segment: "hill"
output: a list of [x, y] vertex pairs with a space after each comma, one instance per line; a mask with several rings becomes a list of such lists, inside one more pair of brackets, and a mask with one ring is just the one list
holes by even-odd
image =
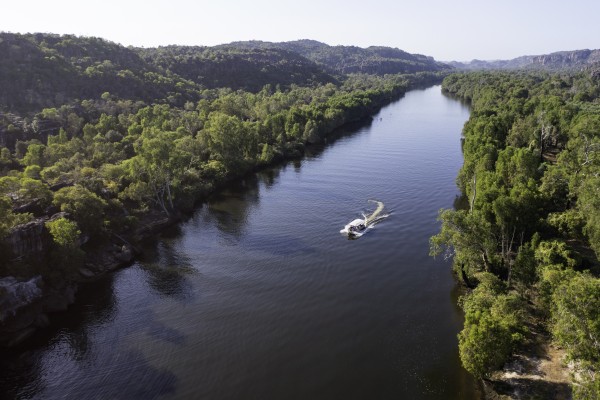
[[76, 100], [98, 98], [106, 91], [118, 98], [155, 103], [166, 103], [181, 106], [187, 101], [199, 99], [201, 90], [224, 87], [237, 90], [259, 91], [266, 84], [288, 87], [293, 84], [307, 86], [338, 81], [320, 66], [296, 53], [280, 49], [247, 49], [170, 46], [151, 49], [127, 47], [99, 38], [49, 34], [22, 34], [0, 33], [0, 105], [0, 110], [8, 111], [29, 112], [70, 103]]
[[99, 38], [77, 37], [71, 35], [33, 34], [26, 35], [6, 33], [0, 33], [0, 85], [3, 89], [0, 93], [0, 109], [12, 111], [30, 111], [69, 103], [76, 99], [98, 98], [106, 91], [118, 97], [134, 100], [155, 101], [162, 99], [169, 99], [174, 102], [181, 102], [193, 98], [198, 86], [173, 74], [169, 74], [142, 59], [135, 49], [122, 46]]
[[308, 86], [321, 83], [336, 82], [335, 78], [326, 72], [315, 63], [296, 53], [282, 49], [272, 48], [249, 48], [221, 47], [217, 48], [189, 46], [169, 46], [149, 49], [137, 49], [137, 53], [147, 62], [165, 71], [169, 71], [179, 76], [208, 88], [226, 87], [251, 91], [258, 91], [266, 84], [286, 86], [293, 84], [304, 86]]
[[255, 41], [239, 42], [213, 47], [187, 46], [169, 46], [154, 48], [126, 47], [100, 38], [50, 34], [17, 34], [0, 32], [0, 111], [24, 114], [88, 99], [97, 99], [107, 92], [115, 98], [148, 103], [165, 103], [180, 107], [189, 101], [201, 99], [203, 90], [221, 88], [259, 92], [266, 84], [284, 89], [293, 86], [311, 86], [344, 81], [347, 74], [359, 73], [377, 75], [443, 71], [452, 68], [429, 57], [387, 47], [330, 46], [320, 42], [309, 40], [275, 43]]
[[594, 50], [584, 49], [586, 50], [564, 51], [556, 52], [544, 55], [523, 56], [508, 60], [495, 60], [491, 61], [473, 60], [469, 62], [458, 62], [454, 61], [447, 63], [456, 69], [471, 70], [513, 69], [529, 69], [552, 70], [580, 70], [596, 64], [600, 62], [600, 50]]
[[321, 65], [329, 70], [339, 74], [364, 73], [382, 75], [386, 74], [411, 73], [425, 71], [440, 71], [452, 68], [450, 66], [436, 61], [431, 57], [418, 54], [412, 54], [396, 48], [377, 46], [362, 48], [354, 46], [332, 46], [313, 40], [299, 40], [295, 41], [274, 43], [272, 42], [252, 41], [234, 42], [221, 47], [233, 47], [243, 49], [252, 49], [263, 48], [288, 50], [299, 54]]

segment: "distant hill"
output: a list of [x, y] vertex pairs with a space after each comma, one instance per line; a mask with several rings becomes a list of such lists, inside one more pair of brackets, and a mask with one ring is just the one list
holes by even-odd
[[323, 70], [320, 66], [295, 52], [274, 48], [201, 47], [191, 46], [169, 46], [156, 48], [136, 50], [146, 62], [208, 88], [226, 87], [254, 91], [258, 91], [266, 84], [286, 86], [293, 84], [304, 86], [332, 82], [337, 82], [335, 78]]
[[308, 40], [280, 43], [256, 42], [240, 42], [214, 47], [182, 46], [170, 46], [147, 49], [123, 46], [100, 38], [50, 34], [24, 34], [0, 33], [0, 111], [30, 112], [61, 105], [84, 99], [98, 99], [106, 91], [116, 98], [149, 103], [168, 103], [181, 106], [186, 102], [199, 99], [203, 89], [226, 88], [237, 90], [258, 91], [268, 84], [285, 88], [292, 85], [309, 86], [331, 82], [337, 83], [350, 73], [387, 74], [445, 70], [451, 67], [425, 56], [407, 53], [401, 50], [385, 47], [370, 47], [366, 49], [347, 46], [329, 46], [323, 43]]
[[170, 75], [151, 63], [146, 62], [133, 48], [128, 48], [99, 38], [78, 37], [69, 35], [0, 33], [0, 108], [11, 110], [33, 110], [65, 104], [75, 99], [99, 98], [104, 91], [126, 99], [150, 101], [170, 98], [174, 101], [183, 101], [193, 98], [198, 86], [175, 75]]
[[225, 48], [232, 47], [243, 49], [252, 49], [263, 48], [288, 50], [299, 54], [317, 63], [338, 74], [362, 73], [382, 75], [386, 74], [411, 73], [425, 71], [438, 71], [452, 69], [449, 65], [436, 61], [431, 57], [418, 54], [412, 54], [396, 48], [376, 46], [365, 48], [350, 46], [332, 46], [313, 40], [297, 40], [299, 41], [281, 42], [245, 41], [232, 43], [221, 46]]
[[473, 60], [469, 62], [449, 62], [448, 64], [458, 69], [474, 70], [491, 69], [535, 69], [552, 70], [575, 69], [583, 69], [600, 62], [600, 50], [587, 50], [563, 51], [545, 55], [523, 56], [509, 60], [495, 60], [491, 61]]

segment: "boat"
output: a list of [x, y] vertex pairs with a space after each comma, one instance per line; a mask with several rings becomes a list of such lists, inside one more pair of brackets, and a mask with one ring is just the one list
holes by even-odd
[[344, 231], [349, 235], [356, 235], [362, 233], [367, 227], [364, 220], [362, 219], [355, 219], [345, 226], [343, 230], [340, 232]]
[[345, 227], [339, 232], [346, 235], [350, 238], [357, 238], [363, 235], [367, 230], [373, 226], [383, 218], [387, 217], [387, 215], [380, 215], [384, 208], [384, 204], [382, 202], [374, 200], [368, 200], [371, 202], [377, 203], [377, 207], [375, 211], [371, 214], [367, 216], [363, 214], [363, 219], [358, 218], [353, 220], [344, 226]]

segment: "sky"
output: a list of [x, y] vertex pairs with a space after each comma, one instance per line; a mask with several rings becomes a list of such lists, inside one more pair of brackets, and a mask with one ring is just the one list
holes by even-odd
[[40, 32], [99, 37], [128, 46], [153, 47], [172, 44], [209, 46], [243, 40], [285, 41], [301, 39], [313, 39], [332, 45], [353, 45], [363, 47], [374, 45], [396, 47], [409, 52], [428, 55], [442, 61], [455, 61], [509, 59], [524, 55], [548, 54], [555, 51], [600, 48], [600, 1], [596, 0], [310, 0], [214, 0], [210, 1], [200, 0], [4, 0], [0, 12], [0, 31], [17, 33]]

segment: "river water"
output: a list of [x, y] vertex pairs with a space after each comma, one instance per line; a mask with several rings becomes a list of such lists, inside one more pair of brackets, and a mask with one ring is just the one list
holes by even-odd
[[[428, 238], [438, 230], [437, 210], [451, 207], [458, 193], [454, 180], [462, 163], [459, 134], [470, 112], [463, 104], [442, 95], [439, 86], [408, 92], [402, 99], [382, 109], [369, 123], [349, 129], [334, 142], [311, 150], [304, 159], [264, 171], [234, 184], [202, 206], [192, 218], [148, 245], [140, 261], [82, 289], [75, 304], [65, 313], [54, 315], [51, 326], [38, 334], [22, 353], [7, 356], [1, 363], [0, 390], [6, 398], [77, 399], [476, 399], [474, 382], [459, 364], [456, 335], [463, 321], [456, 305], [457, 289], [447, 262], [428, 257]], [[345, 223], [376, 207], [367, 199], [383, 200], [390, 216], [358, 240], [348, 240], [338, 233]]]

